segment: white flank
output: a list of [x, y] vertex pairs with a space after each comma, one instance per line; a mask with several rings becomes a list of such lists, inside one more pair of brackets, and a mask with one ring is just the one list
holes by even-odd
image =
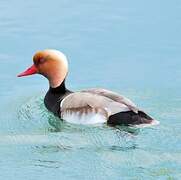
[[107, 122], [107, 118], [103, 115], [98, 113], [92, 112], [86, 114], [84, 113], [80, 114], [79, 112], [70, 112], [72, 113], [65, 112], [64, 114], [63, 112], [62, 119], [63, 119], [68, 122], [74, 124], [86, 124], [84, 125], [93, 124], [98, 124]]

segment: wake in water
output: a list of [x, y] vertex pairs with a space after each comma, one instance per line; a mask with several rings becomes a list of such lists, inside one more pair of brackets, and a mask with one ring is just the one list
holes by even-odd
[[104, 150], [106, 149], [122, 151], [132, 150], [133, 149], [138, 148], [136, 143], [139, 132], [144, 130], [137, 128], [124, 126], [110, 127], [105, 124], [93, 125], [85, 125], [71, 124], [61, 120], [49, 112], [47, 110], [44, 106], [43, 97], [36, 96], [31, 98], [19, 108], [17, 112], [18, 126], [18, 130], [15, 134], [11, 135], [6, 135], [1, 137], [0, 144], [19, 145], [29, 145], [39, 150], [55, 151], [77, 149], [100, 149]]
[[6, 135], [1, 137], [0, 144], [24, 144], [36, 146], [41, 147], [56, 147], [60, 149], [89, 148], [103, 148], [117, 150], [121, 150], [135, 148], [135, 140], [136, 136], [140, 131], [134, 128], [122, 127], [113, 128], [108, 126], [104, 124], [96, 126], [94, 125], [90, 126], [69, 124], [57, 118], [45, 109], [43, 101], [43, 97], [33, 97], [19, 108], [17, 114], [19, 127], [18, 132], [14, 135]]

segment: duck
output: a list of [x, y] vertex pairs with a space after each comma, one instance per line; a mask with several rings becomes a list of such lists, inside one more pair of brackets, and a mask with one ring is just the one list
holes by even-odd
[[21, 77], [37, 74], [43, 75], [49, 82], [49, 88], [44, 98], [44, 103], [46, 108], [56, 116], [60, 118], [60, 119], [69, 123], [78, 124], [106, 124], [110, 126], [115, 126], [119, 125], [128, 126], [140, 126], [138, 125], [146, 126], [155, 125], [159, 123], [158, 121], [154, 119], [139, 108], [129, 99], [118, 93], [113, 91], [102, 88], [92, 88], [74, 92], [66, 88], [66, 79], [68, 72], [68, 61], [66, 56], [61, 52], [57, 50], [51, 49], [47, 49], [36, 52], [33, 58], [33, 64], [27, 69], [21, 73], [16, 76]]

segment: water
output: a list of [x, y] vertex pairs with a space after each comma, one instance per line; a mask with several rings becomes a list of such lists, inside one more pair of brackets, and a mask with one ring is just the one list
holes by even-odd
[[[1, 0], [0, 5], [0, 107], [0, 179], [7, 180], [24, 179], [31, 180], [38, 179], [42, 180], [49, 179], [159, 179], [181, 179], [181, 136], [180, 132], [181, 124], [181, 100], [180, 96], [181, 80], [181, 38], [180, 34], [181, 26], [181, 4], [180, 0], [168, 1], [159, 0], [145, 1], [141, 0], [135, 1], [131, 0], [125, 1], [98, 0], [86, 1], [57, 0], [48, 2], [42, 0], [22, 1]], [[115, 129], [105, 126], [79, 126], [61, 122], [50, 114], [43, 105], [43, 98], [49, 85], [44, 78], [37, 76], [19, 79], [15, 76], [31, 64], [33, 52], [46, 48], [54, 48], [62, 51], [68, 56], [70, 68], [67, 84], [69, 88], [75, 90], [92, 87], [104, 87], [119, 92], [132, 100], [160, 122], [159, 126], [144, 129], [126, 128]]]

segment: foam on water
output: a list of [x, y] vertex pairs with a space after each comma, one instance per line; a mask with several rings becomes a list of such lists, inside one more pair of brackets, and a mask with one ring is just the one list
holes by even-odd
[[135, 125], [132, 127], [140, 128], [144, 128], [158, 125], [160, 124], [160, 122], [156, 120], [154, 120], [149, 124], [145, 124]]

